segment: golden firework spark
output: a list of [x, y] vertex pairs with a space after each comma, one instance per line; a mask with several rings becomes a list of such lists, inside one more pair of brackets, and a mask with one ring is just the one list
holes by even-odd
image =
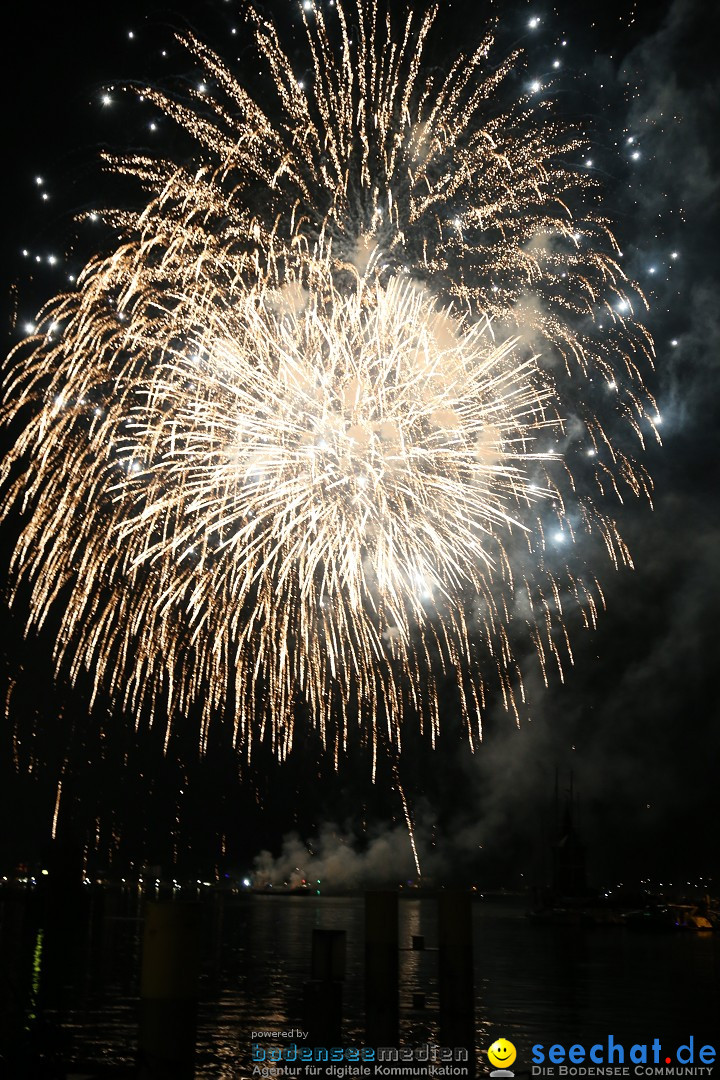
[[203, 87], [173, 98], [149, 87], [141, 93], [194, 137], [201, 159], [187, 166], [140, 156], [108, 158], [108, 167], [139, 179], [151, 194], [142, 213], [104, 212], [121, 237], [116, 249], [89, 262], [72, 293], [55, 298], [40, 315], [38, 332], [10, 356], [5, 420], [24, 425], [4, 475], [5, 509], [20, 502], [28, 516], [13, 559], [16, 580], [32, 587], [31, 624], [40, 628], [53, 608], [60, 611], [56, 663], [75, 680], [83, 670], [133, 714], [175, 718], [200, 705], [204, 740], [212, 717], [233, 716], [237, 743], [250, 756], [254, 741], [270, 738], [280, 758], [290, 752], [297, 712], [304, 710], [337, 756], [355, 723], [376, 749], [379, 727], [399, 750], [405, 718], [414, 714], [435, 740], [440, 727], [438, 683], [453, 675], [472, 743], [480, 737], [485, 695], [481, 656], [492, 655], [508, 709], [523, 681], [510, 644], [515, 625], [526, 628], [542, 664], [570, 653], [562, 621], [563, 594], [569, 592], [593, 623], [600, 594], [594, 579], [552, 565], [545, 552], [547, 520], [563, 539], [598, 532], [615, 562], [629, 557], [610, 517], [595, 505], [572, 463], [581, 444], [601, 492], [648, 492], [648, 478], [602, 426], [593, 406], [600, 388], [613, 398], [613, 413], [641, 438], [652, 426], [652, 404], [639, 378], [638, 360], [651, 358], [651, 339], [631, 315], [636, 290], [627, 288], [607, 222], [590, 210], [574, 216], [570, 208], [593, 184], [568, 163], [581, 144], [525, 99], [503, 114], [493, 105], [517, 57], [484, 75], [491, 38], [438, 79], [423, 70], [423, 50], [436, 14], [407, 19], [398, 36], [372, 0], [335, 8], [331, 27], [320, 8], [303, 9], [311, 76], [298, 78], [274, 28], [251, 9], [248, 18], [277, 99], [263, 108], [207, 47], [189, 35], [181, 38], [205, 73]]

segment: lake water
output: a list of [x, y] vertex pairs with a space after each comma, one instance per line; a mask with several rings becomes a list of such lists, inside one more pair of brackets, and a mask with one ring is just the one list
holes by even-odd
[[[659, 1039], [672, 1050], [693, 1035], [697, 1045], [720, 1042], [720, 934], [685, 933], [645, 935], [621, 928], [538, 926], [525, 919], [523, 903], [479, 901], [473, 905], [477, 1050], [482, 1051], [501, 1035], [517, 1046], [516, 1074], [528, 1073], [533, 1044], [606, 1042], [609, 1034], [627, 1046]], [[0, 903], [1, 1033], [6, 1045], [4, 1078], [54, 1074], [21, 1070], [34, 1056], [80, 1067], [132, 1066], [136, 1042], [139, 963], [142, 931], [140, 899], [132, 893], [96, 904], [94, 915], [58, 925], [44, 925], [33, 905], [17, 898]], [[251, 896], [208, 901], [205, 911], [204, 967], [201, 995], [197, 1071], [199, 1080], [245, 1080], [249, 1075], [251, 1030], [302, 1026], [302, 989], [309, 976], [313, 928], [347, 931], [347, 960], [344, 990], [344, 1040], [348, 1045], [363, 1045], [363, 901], [359, 898]], [[401, 1042], [407, 1046], [438, 1040], [437, 952], [401, 951]], [[428, 898], [400, 900], [400, 945], [409, 948], [412, 935], [424, 935], [428, 946], [436, 944], [436, 902]], [[412, 1010], [413, 993], [425, 993], [425, 1010]], [[487, 1073], [487, 1058], [480, 1058], [479, 1076]]]

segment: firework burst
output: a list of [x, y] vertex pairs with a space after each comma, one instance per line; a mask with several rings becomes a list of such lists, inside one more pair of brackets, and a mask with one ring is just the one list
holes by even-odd
[[517, 58], [489, 67], [490, 37], [438, 79], [426, 74], [421, 57], [436, 11], [394, 29], [372, 0], [355, 5], [334, 8], [331, 27], [319, 7], [303, 11], [310, 77], [297, 77], [274, 29], [250, 9], [249, 22], [275, 96], [262, 107], [206, 46], [190, 36], [181, 38], [204, 71], [204, 86], [172, 97], [147, 87], [141, 93], [186, 130], [198, 146], [197, 160], [185, 165], [138, 156], [106, 159], [110, 169], [139, 179], [150, 195], [142, 212], [102, 212], [121, 238], [114, 250], [89, 262], [72, 293], [54, 299], [41, 314], [38, 332], [11, 355], [5, 421], [23, 426], [5, 473], [5, 508], [21, 503], [28, 517], [13, 558], [16, 580], [32, 588], [30, 623], [39, 628], [58, 609], [57, 666], [75, 680], [83, 670], [134, 715], [173, 719], [200, 705], [204, 740], [211, 717], [233, 717], [237, 743], [249, 756], [254, 742], [270, 738], [280, 758], [290, 751], [297, 714], [305, 712], [337, 755], [354, 724], [375, 747], [380, 729], [398, 750], [410, 714], [435, 738], [441, 726], [437, 683], [452, 675], [471, 741], [480, 737], [487, 655], [492, 656], [506, 705], [513, 709], [523, 681], [510, 644], [517, 624], [532, 641], [542, 665], [570, 654], [562, 619], [563, 594], [569, 592], [592, 623], [600, 593], [594, 579], [551, 564], [545, 553], [547, 521], [570, 541], [595, 531], [615, 562], [629, 558], [613, 523], [589, 493], [649, 492], [648, 480], [594, 413], [592, 380], [613, 397], [614, 415], [641, 438], [652, 428], [652, 407], [636, 365], [651, 356], [651, 341], [631, 312], [639, 294], [626, 286], [608, 224], [596, 213], [570, 211], [593, 185], [569, 164], [580, 143], [525, 100], [503, 113], [493, 105]]

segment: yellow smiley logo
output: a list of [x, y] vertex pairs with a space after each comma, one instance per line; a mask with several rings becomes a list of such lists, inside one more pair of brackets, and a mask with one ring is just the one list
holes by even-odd
[[500, 1068], [506, 1068], [512, 1065], [516, 1058], [516, 1050], [514, 1045], [506, 1039], [500, 1038], [495, 1041], [490, 1047], [487, 1052], [490, 1063], [494, 1066]]

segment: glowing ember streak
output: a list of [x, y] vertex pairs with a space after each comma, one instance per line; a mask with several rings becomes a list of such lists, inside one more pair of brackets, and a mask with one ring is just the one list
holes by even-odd
[[398, 768], [396, 764], [393, 769], [393, 774], [396, 786], [401, 797], [405, 820], [417, 875], [418, 884], [421, 882], [422, 874], [418, 853], [415, 840], [414, 826], [408, 803], [403, 786], [400, 781]]
[[[305, 710], [337, 757], [355, 723], [376, 749], [379, 725], [397, 752], [405, 719], [414, 714], [435, 740], [440, 724], [438, 683], [452, 675], [471, 742], [480, 737], [485, 690], [478, 663], [483, 651], [493, 657], [507, 709], [523, 685], [510, 643], [516, 625], [531, 637], [542, 666], [570, 655], [562, 617], [569, 596], [594, 623], [599, 592], [593, 578], [574, 576], [546, 551], [593, 532], [601, 536], [613, 561], [629, 559], [612, 521], [589, 497], [591, 475], [602, 493], [649, 492], [649, 480], [594, 413], [599, 386], [612, 394], [613, 416], [642, 439], [658, 413], [640, 381], [636, 359], [651, 356], [651, 341], [631, 315], [638, 291], [626, 288], [607, 223], [589, 209], [574, 217], [570, 207], [595, 181], [565, 163], [581, 146], [526, 99], [502, 115], [494, 104], [517, 56], [483, 75], [490, 39], [439, 78], [424, 71], [421, 54], [435, 14], [407, 20], [398, 37], [371, 0], [325, 15], [319, 7], [303, 12], [312, 79], [299, 81], [273, 27], [250, 10], [258, 50], [271, 75], [278, 99], [265, 110], [206, 46], [189, 36], [182, 39], [203, 70], [203, 87], [176, 100], [150, 87], [141, 92], [196, 139], [203, 160], [189, 167], [139, 156], [107, 159], [111, 168], [139, 179], [152, 195], [142, 213], [104, 212], [121, 239], [115, 250], [88, 263], [72, 292], [47, 304], [34, 333], [10, 358], [4, 421], [24, 426], [4, 473], [5, 509], [19, 503], [29, 515], [15, 552], [14, 571], [32, 590], [31, 624], [38, 628], [56, 611], [57, 665], [75, 680], [83, 670], [136, 716], [175, 718], [199, 706], [203, 745], [212, 716], [233, 716], [237, 743], [249, 756], [254, 741], [270, 737], [280, 758], [290, 752], [297, 710]], [[576, 475], [573, 452], [581, 443], [583, 475]]]
[[56, 797], [54, 809], [51, 833], [52, 839], [55, 840], [57, 835], [57, 828], [62, 792], [62, 787], [63, 781], [60, 779], [57, 786]]

